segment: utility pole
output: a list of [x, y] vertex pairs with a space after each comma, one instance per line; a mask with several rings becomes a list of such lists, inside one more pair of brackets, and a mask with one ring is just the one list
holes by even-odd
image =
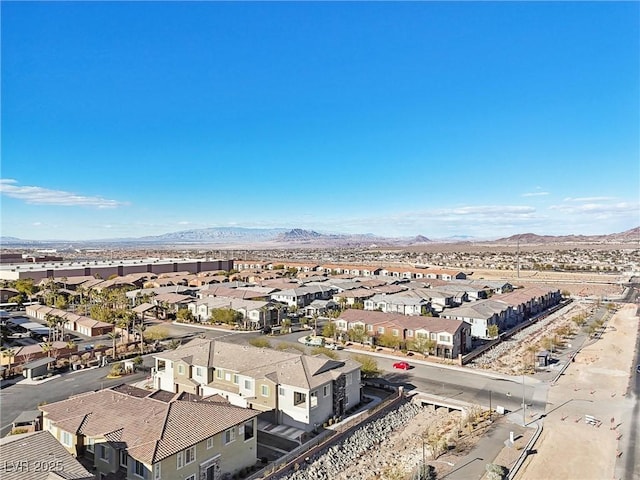
[[520, 278], [520, 251], [519, 246], [520, 240], [520, 236], [518, 236], [517, 243], [517, 278]]

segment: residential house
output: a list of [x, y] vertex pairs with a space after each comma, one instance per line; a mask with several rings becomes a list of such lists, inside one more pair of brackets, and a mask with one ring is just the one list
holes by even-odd
[[0, 477], [4, 480], [93, 480], [97, 477], [90, 472], [54, 438], [52, 434], [46, 431], [36, 431], [27, 433], [15, 434], [0, 439]]
[[235, 405], [256, 409], [262, 412], [261, 417], [272, 423], [282, 424], [309, 431], [331, 418], [343, 416], [347, 410], [360, 403], [360, 364], [351, 360], [333, 360], [322, 355], [314, 356], [234, 344], [205, 339], [195, 339], [175, 350], [155, 354], [154, 384], [156, 388], [172, 392], [182, 391], [207, 395], [219, 394]]
[[52, 317], [58, 318], [63, 321], [63, 325], [64, 329], [67, 333], [71, 332], [90, 337], [105, 335], [114, 330], [114, 325], [110, 323], [95, 320], [89, 317], [77, 315], [73, 313], [43, 305], [31, 305], [26, 308], [26, 315], [42, 321], [46, 321]]
[[516, 313], [510, 305], [503, 301], [490, 299], [486, 299], [443, 311], [440, 315], [443, 318], [461, 320], [471, 324], [471, 333], [473, 337], [480, 338], [492, 338], [489, 334], [489, 326], [496, 325], [501, 333], [518, 323], [519, 319]]
[[4, 288], [0, 288], [0, 303], [8, 303], [11, 298], [20, 295], [19, 291], [15, 289], [6, 287], [2, 287]]
[[435, 317], [409, 316], [396, 313], [348, 309], [342, 312], [339, 318], [335, 320], [336, 330], [345, 333], [358, 325], [363, 327], [369, 340], [375, 342], [376, 337], [389, 334], [399, 338], [400, 342], [410, 346], [417, 338], [426, 338], [434, 341], [435, 345], [433, 349], [434, 354], [440, 357], [454, 359], [470, 351], [472, 347], [471, 338], [471, 325], [463, 321], [448, 320]]
[[226, 308], [234, 310], [242, 314], [243, 318], [249, 327], [257, 329], [267, 326], [272, 326], [278, 323], [286, 311], [286, 306], [269, 301], [257, 301], [226, 297], [219, 297], [205, 297], [189, 304], [188, 308], [196, 319], [201, 322], [205, 322], [209, 320], [214, 310]]
[[543, 312], [560, 304], [562, 297], [560, 290], [554, 287], [540, 286], [533, 286], [514, 290], [511, 292], [492, 296], [492, 300], [498, 300], [503, 301], [512, 306], [521, 321], [525, 321]]
[[85, 458], [92, 463], [99, 478], [107, 475], [130, 480], [211, 480], [234, 474], [257, 463], [257, 411], [233, 406], [220, 398], [183, 400], [181, 396], [157, 396], [147, 390], [124, 385], [79, 395], [62, 401], [39, 406], [43, 413], [44, 429], [56, 438], [71, 455]]
[[332, 287], [327, 287], [319, 285], [310, 285], [278, 291], [271, 294], [271, 299], [278, 302], [285, 303], [291, 307], [295, 307], [302, 309], [310, 304], [314, 300], [327, 300], [331, 299], [335, 291]]
[[387, 313], [399, 313], [405, 315], [420, 315], [431, 310], [431, 305], [428, 297], [426, 298], [414, 292], [407, 291], [400, 293], [387, 295], [381, 294], [377, 294], [369, 298], [364, 300], [364, 310], [374, 311], [375, 310]]

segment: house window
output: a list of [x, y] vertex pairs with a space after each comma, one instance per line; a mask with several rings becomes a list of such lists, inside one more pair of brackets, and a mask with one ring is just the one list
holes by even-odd
[[269, 395], [269, 386], [265, 385], [261, 385], [261, 395], [264, 397], [268, 397]]
[[110, 462], [110, 452], [109, 448], [106, 445], [102, 444], [100, 446], [100, 459], [106, 462]]
[[237, 385], [239, 384], [239, 378], [238, 374], [234, 374], [233, 377], [233, 383]]
[[61, 431], [61, 443], [66, 446], [71, 447], [72, 445], [71, 433], [65, 431]]
[[95, 442], [94, 438], [86, 438], [86, 450], [91, 453], [94, 453], [94, 442]]
[[244, 382], [244, 389], [247, 390], [251, 390], [252, 388], [252, 381], [249, 379], [245, 379]]
[[351, 385], [352, 381], [352, 378], [351, 373], [347, 373], [349, 374], [345, 374], [346, 382], [346, 386], [347, 386]]
[[304, 393], [298, 392], [294, 392], [294, 405], [297, 406], [306, 403], [306, 394]]
[[176, 456], [177, 460], [177, 469], [181, 469], [184, 465], [184, 453], [183, 451], [179, 451]]
[[317, 391], [313, 391], [310, 395], [310, 408], [315, 408], [318, 404], [318, 393]]
[[231, 443], [236, 440], [235, 439], [235, 427], [229, 429], [224, 432], [224, 443], [227, 444]]
[[161, 478], [161, 463], [157, 463], [153, 465], [153, 476], [154, 480], [160, 480]]
[[393, 329], [392, 331], [392, 335], [397, 337], [398, 335], [399, 337], [399, 330], [397, 329]]
[[329, 395], [330, 389], [329, 385], [325, 385], [323, 388], [323, 396], [326, 397]]
[[442, 342], [449, 342], [450, 340], [450, 339], [449, 335], [439, 335], [439, 341]]
[[183, 375], [184, 373], [184, 367], [181, 363], [179, 366], [178, 364], [178, 373], [179, 375]]
[[184, 451], [185, 455], [184, 456], [184, 465], [188, 465], [196, 460], [196, 451], [195, 446], [192, 446]]
[[285, 396], [285, 389], [283, 387], [279, 387], [279, 395], [281, 396]]
[[144, 478], [145, 468], [144, 464], [138, 460], [134, 460], [134, 464], [133, 471], [134, 469], [134, 474], [139, 477]]
[[377, 332], [380, 334], [384, 334], [384, 327], [378, 327]]
[[214, 441], [214, 437], [209, 437], [207, 440], [206, 448], [209, 449], [213, 448]]
[[200, 376], [202, 376], [202, 372], [201, 367], [196, 367], [196, 376], [202, 377]]
[[369, 332], [373, 332], [373, 326], [371, 325], [367, 325], [366, 328], [367, 331]]
[[120, 450], [119, 451], [119, 465], [126, 468], [128, 463], [128, 455], [126, 450], [122, 449]]
[[249, 440], [254, 437], [254, 424], [253, 419], [244, 423], [244, 439], [245, 441]]
[[218, 369], [216, 371], [216, 377], [219, 379], [223, 379], [224, 377], [224, 372], [222, 370]]
[[407, 337], [412, 338], [413, 336], [413, 330], [407, 330]]

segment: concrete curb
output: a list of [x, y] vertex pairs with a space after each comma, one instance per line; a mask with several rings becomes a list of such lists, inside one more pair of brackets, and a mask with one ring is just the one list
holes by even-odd
[[518, 458], [513, 468], [509, 472], [507, 476], [507, 480], [513, 480], [522, 466], [527, 457], [529, 452], [542, 433], [543, 428], [541, 422], [536, 422], [536, 430], [534, 434], [527, 444]]
[[[409, 361], [406, 357], [401, 357], [378, 352], [357, 350], [348, 348], [345, 348], [341, 351], [351, 353], [369, 355], [392, 360], [401, 360], [408, 361], [411, 363], [438, 368], [468, 373], [495, 379], [505, 380], [522, 383], [522, 376], [513, 376], [489, 372], [452, 365], [444, 365], [442, 364], [429, 362], [424, 360], [416, 359], [411, 356]], [[532, 385], [537, 385], [543, 382], [537, 379], [525, 376], [525, 384]]]

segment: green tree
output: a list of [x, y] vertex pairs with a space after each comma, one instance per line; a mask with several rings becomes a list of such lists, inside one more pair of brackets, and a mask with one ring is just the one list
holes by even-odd
[[210, 323], [216, 323], [235, 324], [241, 321], [243, 317], [241, 313], [234, 310], [230, 308], [221, 308], [217, 309], [211, 309]]
[[286, 318], [281, 321], [282, 331], [282, 333], [286, 333], [290, 332], [291, 326], [291, 320]]
[[14, 348], [2, 347], [0, 349], [0, 355], [5, 358], [8, 358], [7, 372], [7, 376], [11, 375], [13, 360], [14, 359], [16, 354], [16, 350]]
[[363, 343], [367, 338], [367, 334], [364, 325], [356, 325], [350, 329], [347, 333], [349, 339], [354, 342]]
[[191, 323], [195, 321], [195, 319], [193, 313], [188, 309], [182, 308], [177, 311], [176, 316], [176, 317], [179, 322], [187, 323]]
[[408, 347], [409, 350], [422, 354], [425, 358], [431, 353], [432, 349], [436, 347], [436, 342], [423, 335], [416, 337], [413, 341], [409, 342]]
[[489, 336], [489, 337], [494, 338], [498, 337], [499, 333], [499, 329], [498, 325], [494, 324], [492, 324], [487, 327], [487, 332]]
[[332, 338], [335, 342], [335, 340], [337, 336], [337, 329], [335, 323], [336, 322], [330, 321], [323, 327], [322, 333], [322, 337], [323, 336], [327, 338]]
[[381, 346], [396, 349], [400, 347], [401, 341], [400, 337], [395, 336], [390, 332], [386, 332], [378, 336], [376, 343]]
[[361, 364], [361, 372], [362, 378], [370, 378], [377, 377], [381, 372], [378, 366], [377, 362], [374, 358], [367, 355], [361, 354], [351, 356], [353, 360]]

